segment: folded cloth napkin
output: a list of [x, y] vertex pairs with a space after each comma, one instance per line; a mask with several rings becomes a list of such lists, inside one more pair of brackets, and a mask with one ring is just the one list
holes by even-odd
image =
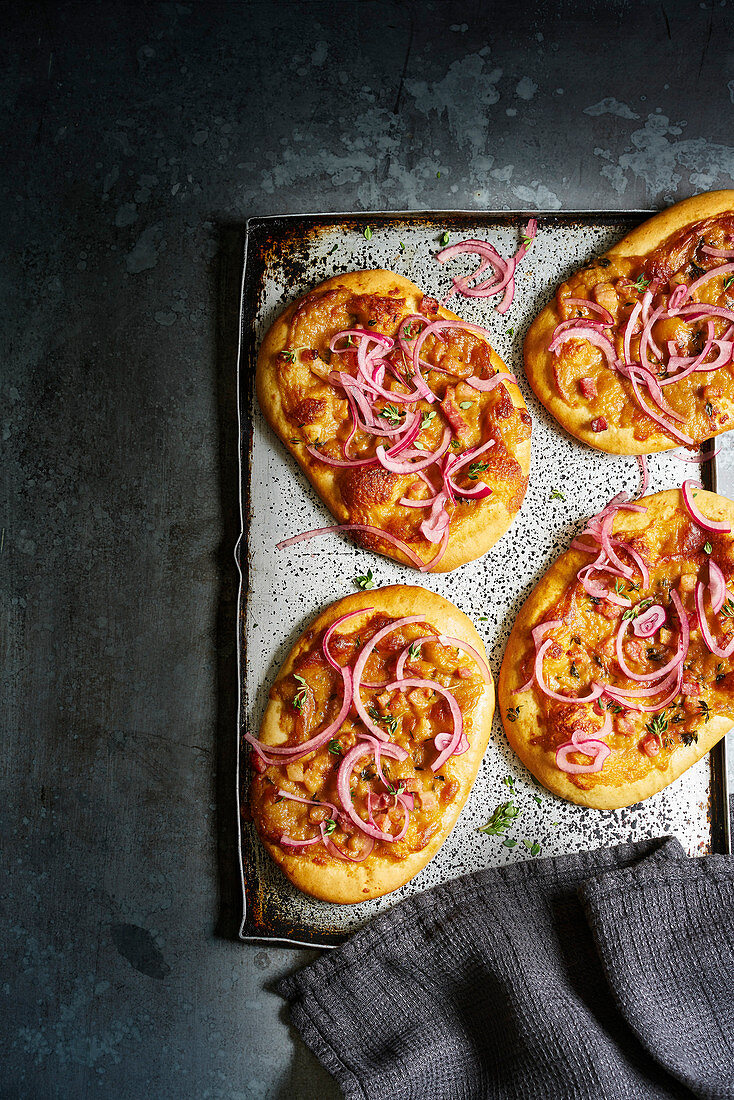
[[279, 983], [278, 991], [289, 1000], [292, 1020], [308, 1045], [338, 1081], [347, 1100], [520, 1100], [642, 1100], [677, 1097], [734, 1098], [734, 859], [722, 855], [689, 859], [676, 839], [668, 838], [481, 871], [420, 894], [372, 921], [344, 945]]

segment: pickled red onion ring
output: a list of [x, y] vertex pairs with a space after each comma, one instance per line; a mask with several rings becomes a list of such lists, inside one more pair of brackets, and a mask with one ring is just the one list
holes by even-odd
[[464, 731], [462, 714], [455, 697], [451, 691], [434, 681], [414, 678], [398, 679], [387, 686], [386, 691], [399, 690], [403, 691], [408, 688], [424, 689], [437, 692], [445, 698], [449, 706], [454, 724], [454, 732], [446, 746], [431, 766], [432, 771], [436, 772], [455, 751], [461, 740]]
[[324, 635], [322, 643], [322, 649], [328, 663], [336, 670], [341, 672], [342, 667], [334, 660], [329, 651], [328, 644], [335, 629], [343, 622], [357, 615], [375, 610], [373, 607], [365, 607], [347, 613], [336, 619], [327, 630]]
[[324, 534], [345, 531], [362, 531], [370, 533], [394, 545], [406, 555], [414, 566], [420, 569], [429, 568], [432, 562], [424, 563], [403, 541], [388, 533], [370, 525], [356, 524], [339, 524], [311, 530], [281, 541], [276, 544], [276, 549], [281, 550], [302, 541]]
[[696, 488], [703, 490], [703, 485], [699, 482], [689, 479], [684, 481], [681, 488], [684, 504], [689, 515], [696, 525], [710, 533], [725, 533], [730, 534], [732, 530], [731, 525], [725, 522], [712, 521], [703, 515], [694, 502], [692, 490]]
[[[594, 302], [581, 298], [574, 298], [571, 297], [563, 299], [563, 305], [585, 308], [600, 315], [606, 326], [610, 326], [614, 323], [614, 319], [611, 313], [604, 307]], [[573, 320], [587, 320], [583, 318], [570, 319]]]
[[[342, 676], [344, 693], [341, 707], [336, 719], [321, 732], [308, 740], [296, 746], [285, 747], [264, 745], [250, 734], [246, 732], [245, 739], [267, 764], [277, 763], [279, 758], [294, 761], [318, 749], [329, 740], [341, 727], [349, 711], [352, 702], [353, 688], [352, 673], [349, 668], [339, 666], [339, 670]], [[275, 761], [268, 758], [275, 756]]]
[[[347, 815], [362, 832], [376, 840], [392, 843], [401, 838], [404, 832], [396, 836], [379, 829], [361, 818], [354, 808], [349, 788], [349, 783], [355, 763], [365, 755], [374, 752], [373, 746], [365, 742], [359, 742], [346, 753], [339, 767], [337, 774], [337, 792], [344, 811]], [[391, 743], [381, 744], [380, 753], [396, 759], [405, 759], [407, 753], [398, 746]], [[407, 817], [409, 812], [404, 808]]]
[[649, 638], [653, 636], [666, 620], [666, 614], [664, 608], [658, 604], [654, 604], [643, 613], [633, 620], [633, 632], [637, 637]]
[[379, 630], [361, 649], [354, 666], [353, 675], [353, 703], [358, 714], [363, 723], [379, 741], [384, 742], [388, 740], [387, 735], [370, 718], [360, 697], [360, 690], [362, 678], [367, 661], [376, 644], [384, 637], [395, 630], [414, 623], [425, 622], [425, 617], [421, 615], [414, 615], [398, 619]]
[[720, 567], [709, 557], [709, 587], [712, 610], [713, 614], [718, 614], [723, 606], [726, 598], [726, 581], [723, 573]]
[[516, 376], [509, 372], [498, 372], [489, 379], [482, 379], [474, 375], [466, 379], [466, 383], [481, 392], [489, 392], [498, 384], [504, 382], [509, 382], [517, 385], [518, 383]]
[[713, 636], [707, 620], [704, 603], [704, 595], [705, 589], [703, 582], [699, 581], [696, 586], [695, 593], [695, 606], [703, 638], [708, 649], [715, 655], [723, 659], [727, 659], [734, 654], [734, 637], [730, 642], [728, 646], [720, 647]]

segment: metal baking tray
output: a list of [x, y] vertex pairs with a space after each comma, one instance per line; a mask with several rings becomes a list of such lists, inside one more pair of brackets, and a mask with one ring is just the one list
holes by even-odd
[[[541, 573], [567, 546], [582, 523], [621, 489], [638, 490], [638, 468], [634, 458], [604, 455], [569, 437], [538, 402], [524, 378], [521, 346], [528, 325], [565, 276], [652, 213], [501, 213], [455, 212], [282, 216], [250, 219], [247, 229], [241, 300], [238, 382], [242, 533], [235, 553], [241, 576], [238, 609], [239, 718], [237, 778], [243, 913], [240, 935], [246, 941], [332, 947], [379, 913], [418, 891], [478, 869], [533, 857], [523, 840], [538, 843], [542, 857], [674, 833], [690, 854], [730, 851], [726, 765], [723, 741], [672, 785], [639, 805], [615, 811], [593, 811], [558, 799], [536, 783], [509, 748], [498, 716], [478, 777], [457, 824], [437, 856], [414, 880], [385, 898], [347, 906], [331, 905], [309, 898], [292, 887], [266, 853], [247, 818], [248, 775], [245, 730], [257, 732], [270, 687], [287, 652], [305, 627], [325, 605], [355, 590], [355, 578], [371, 567], [378, 584], [419, 583], [449, 598], [470, 616], [485, 640], [495, 678], [514, 617]], [[491, 241], [504, 256], [513, 253], [529, 216], [538, 217], [538, 235], [519, 271], [515, 301], [503, 317], [485, 302], [462, 299], [452, 303], [461, 315], [492, 330], [495, 348], [518, 379], [533, 419], [533, 452], [530, 484], [523, 508], [507, 534], [482, 558], [448, 574], [422, 575], [331, 534], [278, 552], [275, 543], [297, 532], [334, 522], [303, 474], [265, 423], [253, 395], [254, 368], [260, 340], [279, 312], [297, 296], [336, 273], [384, 266], [410, 278], [428, 293], [440, 298], [450, 287], [449, 275], [432, 257], [447, 230], [453, 241], [475, 235]], [[497, 804], [512, 796], [521, 813], [511, 832], [519, 841], [513, 848], [477, 831]], [[651, 492], [678, 485], [692, 470], [669, 453], [650, 457]], [[715, 459], [701, 467], [707, 488], [716, 488]], [[566, 500], [550, 499], [553, 488], [562, 491]]]

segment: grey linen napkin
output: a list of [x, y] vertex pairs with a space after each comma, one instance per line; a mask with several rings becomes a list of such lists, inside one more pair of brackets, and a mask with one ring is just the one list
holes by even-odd
[[670, 838], [481, 871], [418, 895], [376, 919], [342, 946], [278, 985], [278, 991], [289, 1000], [293, 1023], [328, 1071], [338, 1080], [347, 1100], [515, 1100], [642, 1100], [677, 1097], [734, 1098], [734, 861], [727, 857], [688, 858], [676, 839]]

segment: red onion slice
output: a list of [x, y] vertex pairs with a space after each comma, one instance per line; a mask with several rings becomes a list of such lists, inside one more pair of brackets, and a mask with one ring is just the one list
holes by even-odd
[[712, 610], [713, 614], [718, 614], [723, 606], [726, 598], [726, 581], [723, 573], [720, 567], [709, 557], [709, 587]]
[[666, 620], [666, 614], [664, 608], [658, 604], [654, 604], [643, 613], [633, 620], [633, 632], [637, 637], [649, 638], [653, 636]]
[[560, 333], [551, 343], [548, 350], [559, 356], [561, 345], [570, 339], [583, 340], [592, 344], [602, 352], [610, 368], [614, 369], [617, 358], [616, 351], [609, 337], [596, 329], [588, 326], [579, 326]]
[[466, 379], [466, 383], [481, 392], [488, 392], [495, 388], [499, 383], [508, 382], [517, 385], [518, 383], [516, 376], [508, 372], [498, 372], [489, 379], [482, 379], [477, 376], [473, 375]]
[[[611, 716], [607, 713], [597, 738], [586, 738], [581, 730], [574, 730], [570, 741], [559, 747], [556, 752], [556, 765], [562, 770], [571, 774], [593, 773], [601, 771], [603, 765], [611, 751], [610, 747], [601, 739], [612, 732]], [[592, 758], [592, 762], [587, 765], [571, 762], [567, 758], [571, 752], [577, 752]]]
[[451, 440], [451, 430], [446, 426], [438, 448], [420, 461], [412, 462], [405, 458], [399, 460], [390, 456], [382, 445], [377, 447], [376, 454], [381, 465], [392, 472], [403, 474], [409, 474], [426, 468], [434, 463], [448, 450]]
[[434, 681], [410, 678], [396, 680], [387, 687], [387, 691], [398, 690], [404, 691], [409, 688], [424, 689], [437, 692], [443, 696], [448, 703], [454, 725], [454, 732], [446, 746], [431, 766], [435, 773], [455, 751], [461, 740], [464, 731], [462, 714], [455, 697], [451, 691]]
[[697, 464], [702, 464], [709, 461], [720, 453], [721, 448], [717, 447], [711, 452], [707, 454], [701, 454], [696, 456], [688, 457], [674, 453], [672, 453], [672, 457], [683, 462]]
[[[362, 832], [376, 840], [392, 843], [396, 841], [398, 837], [384, 831], [365, 821], [359, 816], [354, 808], [349, 788], [349, 784], [354, 766], [359, 759], [366, 755], [375, 751], [371, 743], [359, 742], [346, 753], [339, 767], [337, 774], [337, 792], [344, 811], [347, 815]], [[381, 744], [380, 750], [382, 754], [397, 759], [405, 759], [407, 753], [398, 746], [391, 743]]]
[[[582, 298], [564, 298], [562, 305], [584, 308], [600, 315], [606, 326], [610, 326], [614, 324], [614, 319], [611, 313], [604, 307], [592, 301]], [[574, 320], [586, 320], [581, 317]]]
[[638, 403], [643, 410], [664, 429], [665, 433], [677, 439], [682, 442], [696, 447], [695, 441], [662, 418], [656, 411], [646, 404], [641, 395], [635, 375], [635, 370], [629, 371], [629, 378]]
[[699, 581], [696, 586], [695, 593], [695, 606], [703, 638], [706, 645], [710, 652], [723, 659], [728, 659], [734, 652], [734, 637], [730, 642], [728, 646], [724, 647], [719, 646], [712, 634], [707, 620], [704, 603], [704, 596], [705, 590], [703, 582]]
[[[338, 731], [346, 717], [352, 702], [353, 687], [351, 669], [339, 666], [339, 670], [342, 676], [344, 694], [341, 707], [336, 719], [321, 732], [308, 740], [296, 746], [285, 747], [264, 745], [247, 732], [245, 738], [263, 760], [268, 764], [280, 763], [282, 759], [294, 761], [318, 749], [329, 740]], [[268, 757], [276, 757], [275, 761]]]
[[701, 513], [694, 501], [692, 490], [696, 488], [703, 490], [702, 484], [689, 479], [683, 482], [681, 490], [685, 507], [695, 524], [710, 533], [731, 533], [731, 526], [725, 522], [719, 522], [710, 520]]
[[302, 541], [324, 534], [345, 531], [364, 531], [375, 535], [387, 541], [402, 551], [416, 568], [423, 569], [424, 565], [427, 569], [433, 563], [425, 563], [401, 540], [384, 531], [369, 525], [357, 524], [341, 524], [311, 530], [282, 541], [276, 544], [276, 549], [281, 550]]
[[720, 258], [730, 259], [734, 260], [734, 250], [726, 249], [720, 249], [706, 245], [703, 245], [701, 251], [715, 257]]
[[327, 851], [333, 856], [340, 859], [354, 863], [358, 863], [364, 861], [371, 853], [374, 848], [375, 840], [371, 837], [367, 837], [366, 845], [361, 854], [357, 856], [353, 856], [343, 851], [332, 839], [326, 831], [325, 825], [322, 821], [320, 825], [321, 838]]
[[322, 649], [328, 663], [336, 670], [341, 672], [342, 668], [333, 658], [329, 651], [328, 644], [335, 629], [343, 622], [357, 615], [363, 614], [374, 610], [374, 607], [365, 607], [345, 614], [335, 620], [324, 634], [322, 645]]
[[376, 633], [361, 649], [354, 666], [353, 677], [353, 700], [356, 711], [363, 723], [379, 741], [384, 742], [388, 740], [387, 735], [370, 718], [360, 697], [360, 690], [362, 678], [367, 661], [375, 646], [388, 634], [406, 625], [425, 622], [425, 617], [421, 615], [415, 615], [401, 618], [389, 624]]

